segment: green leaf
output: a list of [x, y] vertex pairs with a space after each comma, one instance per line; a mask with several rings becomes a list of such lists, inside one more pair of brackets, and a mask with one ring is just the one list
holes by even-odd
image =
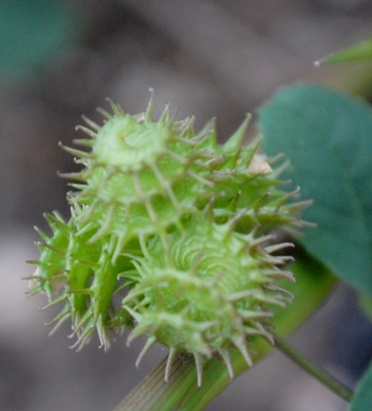
[[349, 411], [368, 411], [372, 410], [372, 363], [369, 368], [361, 379], [358, 383]]
[[283, 152], [293, 165], [287, 174], [301, 188], [303, 199], [314, 198], [314, 205], [306, 210], [304, 218], [318, 224], [317, 228], [309, 229], [299, 240], [310, 252], [328, 266], [341, 278], [372, 297], [372, 214], [371, 210], [372, 200], [372, 110], [368, 105], [359, 100], [316, 86], [300, 85], [284, 89], [277, 94], [274, 99], [260, 110], [259, 125], [264, 134], [264, 151], [271, 156]]
[[363, 294], [359, 296], [359, 305], [362, 311], [368, 319], [372, 322], [372, 298]]
[[0, 23], [0, 73], [2, 77], [6, 76], [12, 79], [34, 67], [41, 64], [55, 55], [64, 47], [68, 45], [75, 36], [78, 30], [77, 22], [65, 5], [58, 2], [53, 2], [34, 0], [21, 0], [17, 1], [9, 0], [2, 0], [1, 4]]
[[[208, 361], [205, 365], [203, 373], [203, 383], [201, 387], [197, 387], [194, 360], [192, 356], [183, 355], [177, 358], [172, 367], [171, 376], [168, 382], [164, 382], [164, 375], [166, 364], [166, 359], [145, 379], [116, 407], [114, 411], [171, 411], [175, 409], [182, 411], [200, 411], [232, 382], [223, 362], [213, 359]], [[295, 296], [293, 303], [284, 308], [280, 307], [276, 308], [272, 322], [275, 326], [276, 331], [282, 335], [288, 335], [303, 323], [319, 306], [326, 298], [333, 287], [335, 280], [330, 270], [303, 250], [299, 249], [298, 255], [295, 262], [290, 267], [296, 278], [296, 283], [291, 284], [290, 290]], [[254, 343], [252, 348], [256, 353], [253, 359], [255, 363], [268, 354], [274, 348], [262, 338], [258, 338]], [[236, 350], [232, 350], [231, 356], [235, 377], [247, 371], [247, 365], [241, 354]]]
[[331, 64], [367, 61], [372, 61], [372, 38], [356, 44], [350, 47], [325, 57], [314, 63], [317, 65], [324, 64], [322, 63]]

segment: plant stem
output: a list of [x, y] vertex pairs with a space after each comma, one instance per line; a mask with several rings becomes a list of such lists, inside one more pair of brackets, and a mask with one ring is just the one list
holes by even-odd
[[179, 354], [174, 360], [168, 382], [163, 381], [167, 362], [167, 357], [127, 396], [123, 400], [113, 411], [170, 411], [174, 409], [176, 405], [180, 402], [191, 385], [196, 385], [196, 376], [194, 360], [192, 356], [184, 354]]
[[275, 333], [271, 332], [273, 333], [275, 342], [275, 346], [283, 353], [300, 367], [328, 388], [346, 401], [350, 403], [353, 396], [353, 391], [351, 390], [341, 382], [319, 367], [317, 366], [287, 343], [284, 339]]

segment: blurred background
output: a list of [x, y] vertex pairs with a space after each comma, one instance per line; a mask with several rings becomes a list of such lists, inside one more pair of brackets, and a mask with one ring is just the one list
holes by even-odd
[[[79, 353], [69, 349], [68, 325], [49, 338], [49, 329], [42, 324], [53, 318], [53, 310], [38, 311], [47, 301], [42, 295], [26, 299], [27, 283], [20, 278], [33, 274], [34, 267], [24, 261], [38, 258], [34, 225], [45, 228], [43, 212], [57, 209], [64, 215], [69, 214], [65, 198], [68, 182], [57, 177], [56, 171], [73, 171], [72, 157], [58, 148], [58, 141], [70, 146], [73, 139], [82, 136], [75, 129], [83, 114], [101, 123], [96, 107], [109, 108], [105, 98], [110, 97], [130, 113], [143, 112], [149, 98], [149, 87], [155, 90], [155, 116], [159, 114], [166, 102], [172, 101], [182, 117], [195, 114], [198, 128], [210, 117], [216, 117], [221, 142], [239, 125], [247, 112], [253, 112], [281, 87], [298, 82], [317, 83], [370, 98], [372, 94], [371, 64], [334, 66], [315, 68], [313, 61], [372, 35], [372, 5], [370, 0], [187, 0], [78, 0], [72, 1], [0, 0], [0, 367], [0, 410], [24, 411], [111, 410], [166, 354], [161, 347], [155, 347], [136, 370], [133, 363], [144, 341], [127, 348], [124, 340], [116, 341], [108, 354], [98, 349], [98, 341], [94, 340]], [[372, 351], [372, 329], [360, 312], [352, 290], [341, 285], [317, 314], [292, 337], [292, 343], [314, 360], [352, 386], [365, 367]], [[299, 411], [343, 411], [347, 408], [345, 403], [329, 392], [276, 352], [236, 380], [206, 410]]]

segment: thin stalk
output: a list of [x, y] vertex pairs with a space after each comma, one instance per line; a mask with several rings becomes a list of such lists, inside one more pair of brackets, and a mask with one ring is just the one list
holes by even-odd
[[351, 402], [354, 392], [337, 379], [316, 365], [296, 350], [291, 346], [281, 337], [275, 333], [271, 333], [274, 335], [275, 345], [278, 349], [295, 363], [305, 371], [311, 375], [321, 383], [329, 389], [335, 393], [347, 402]]

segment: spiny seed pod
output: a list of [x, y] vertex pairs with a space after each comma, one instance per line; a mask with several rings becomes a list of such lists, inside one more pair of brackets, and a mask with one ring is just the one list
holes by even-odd
[[67, 320], [71, 320], [77, 348], [82, 347], [96, 330], [103, 347], [108, 349], [111, 334], [122, 334], [125, 328], [132, 328], [129, 341], [145, 333], [149, 338], [140, 357], [157, 341], [169, 347], [166, 379], [175, 353], [184, 351], [194, 355], [200, 385], [203, 359], [215, 356], [222, 358], [232, 376], [233, 371], [229, 358], [231, 346], [239, 349], [249, 365], [251, 361], [247, 346], [252, 336], [260, 335], [272, 340], [265, 326], [271, 315], [269, 304], [283, 305], [291, 296], [277, 285], [277, 279], [293, 279], [290, 273], [281, 268], [291, 257], [272, 255], [290, 244], [273, 244], [272, 230], [302, 226], [301, 211], [308, 203], [291, 201], [298, 194], [281, 191], [279, 176], [281, 168], [272, 170], [268, 160], [259, 152], [260, 138], [245, 147], [241, 145], [248, 123], [248, 118], [224, 145], [218, 143], [213, 122], [208, 123], [201, 132], [195, 133], [192, 119], [177, 121], [171, 119], [167, 107], [158, 121], [152, 119], [153, 98], [142, 114], [129, 115], [112, 102], [113, 115], [101, 110], [106, 119], [102, 127], [86, 119], [90, 128], [80, 127], [92, 138], [76, 140], [88, 151], [66, 148], [82, 166], [81, 171], [67, 175], [78, 182], [71, 185], [77, 190], [67, 195], [72, 211], [67, 223], [57, 213], [45, 216], [52, 230], [50, 237], [39, 230], [43, 242], [39, 244], [41, 253], [36, 274], [32, 278], [31, 294], [42, 292], [47, 294], [49, 305], [62, 304], [61, 311], [54, 320], [57, 326]]
[[225, 144], [215, 148], [225, 157], [225, 161], [214, 169], [214, 184], [210, 191], [214, 193], [214, 213], [217, 219], [222, 222], [234, 217], [238, 213], [243, 212], [244, 216], [240, 221], [238, 231], [248, 232], [259, 227], [262, 234], [271, 230], [288, 226], [302, 227], [304, 223], [299, 217], [302, 209], [307, 206], [310, 202], [290, 202], [291, 198], [296, 198], [299, 193], [299, 189], [289, 193], [285, 193], [278, 187], [284, 183], [278, 179], [279, 175], [288, 164], [283, 165], [276, 170], [272, 170], [267, 158], [258, 151], [262, 139], [260, 135], [247, 146], [241, 146], [249, 121], [249, 116], [247, 119]]
[[210, 170], [224, 158], [214, 154], [207, 144], [211, 129], [207, 127], [196, 135], [193, 129], [193, 118], [188, 118], [178, 122], [170, 119], [168, 106], [156, 123], [152, 119], [153, 99], [151, 99], [146, 112], [135, 116], [128, 115], [112, 102], [113, 115], [101, 110], [107, 121], [101, 128], [88, 119], [87, 124], [93, 129], [79, 127], [91, 136], [90, 140], [85, 139], [76, 141], [91, 148], [89, 153], [69, 148], [65, 149], [79, 158], [84, 167], [82, 171], [68, 176], [82, 182], [72, 186], [81, 190], [70, 194], [69, 199], [70, 203], [88, 206], [80, 218], [81, 225], [88, 222], [99, 227], [91, 241], [107, 235], [115, 237], [116, 243], [114, 259], [121, 253], [127, 242], [135, 238], [144, 237], [155, 234], [163, 235], [172, 224], [182, 228], [182, 220], [184, 216], [197, 211], [196, 205], [206, 194], [206, 187], [213, 185]]
[[139, 357], [138, 362], [154, 342], [160, 342], [169, 348], [168, 364], [166, 368], [166, 380], [175, 353], [185, 351], [194, 355], [197, 368], [199, 385], [201, 384], [202, 362], [203, 357], [209, 358], [215, 353], [222, 357], [232, 377], [233, 372], [228, 353], [233, 345], [240, 350], [248, 365], [252, 364], [247, 348], [247, 342], [252, 335], [260, 335], [272, 342], [272, 337], [263, 326], [271, 315], [266, 306], [268, 304], [284, 305], [290, 298], [290, 294], [276, 285], [279, 278], [293, 280], [292, 273], [277, 268], [292, 258], [287, 256], [274, 256], [270, 254], [292, 244], [286, 243], [274, 246], [264, 245], [271, 240], [272, 236], [256, 237], [254, 232], [245, 235], [234, 232], [237, 221], [231, 221], [220, 226], [207, 219], [196, 218], [182, 234], [176, 232], [168, 237], [171, 247], [171, 261], [163, 251], [161, 242], [155, 240], [143, 251], [144, 257], [136, 258], [134, 263], [137, 269], [139, 277], [137, 283], [123, 300], [123, 305], [137, 322], [128, 339], [130, 341], [143, 334], [148, 335], [148, 341]]
[[122, 333], [124, 327], [131, 322], [128, 315], [122, 317], [120, 324], [115, 324], [114, 315], [114, 308], [112, 302], [113, 296], [120, 288], [117, 276], [131, 266], [127, 258], [123, 256], [117, 259], [115, 265], [112, 264], [112, 256], [110, 252], [110, 242], [97, 241], [93, 243], [89, 241], [92, 233], [88, 231], [77, 234], [78, 229], [75, 223], [76, 210], [67, 224], [58, 213], [45, 215], [53, 234], [51, 237], [38, 230], [44, 241], [37, 244], [42, 252], [39, 261], [32, 261], [39, 266], [32, 280], [31, 295], [42, 291], [47, 294], [49, 302], [48, 307], [64, 302], [63, 310], [50, 322], [55, 325], [52, 333], [70, 318], [72, 324], [73, 335], [78, 337], [74, 347], [81, 347], [88, 341], [96, 329], [102, 346], [107, 349], [110, 344], [108, 332]]

